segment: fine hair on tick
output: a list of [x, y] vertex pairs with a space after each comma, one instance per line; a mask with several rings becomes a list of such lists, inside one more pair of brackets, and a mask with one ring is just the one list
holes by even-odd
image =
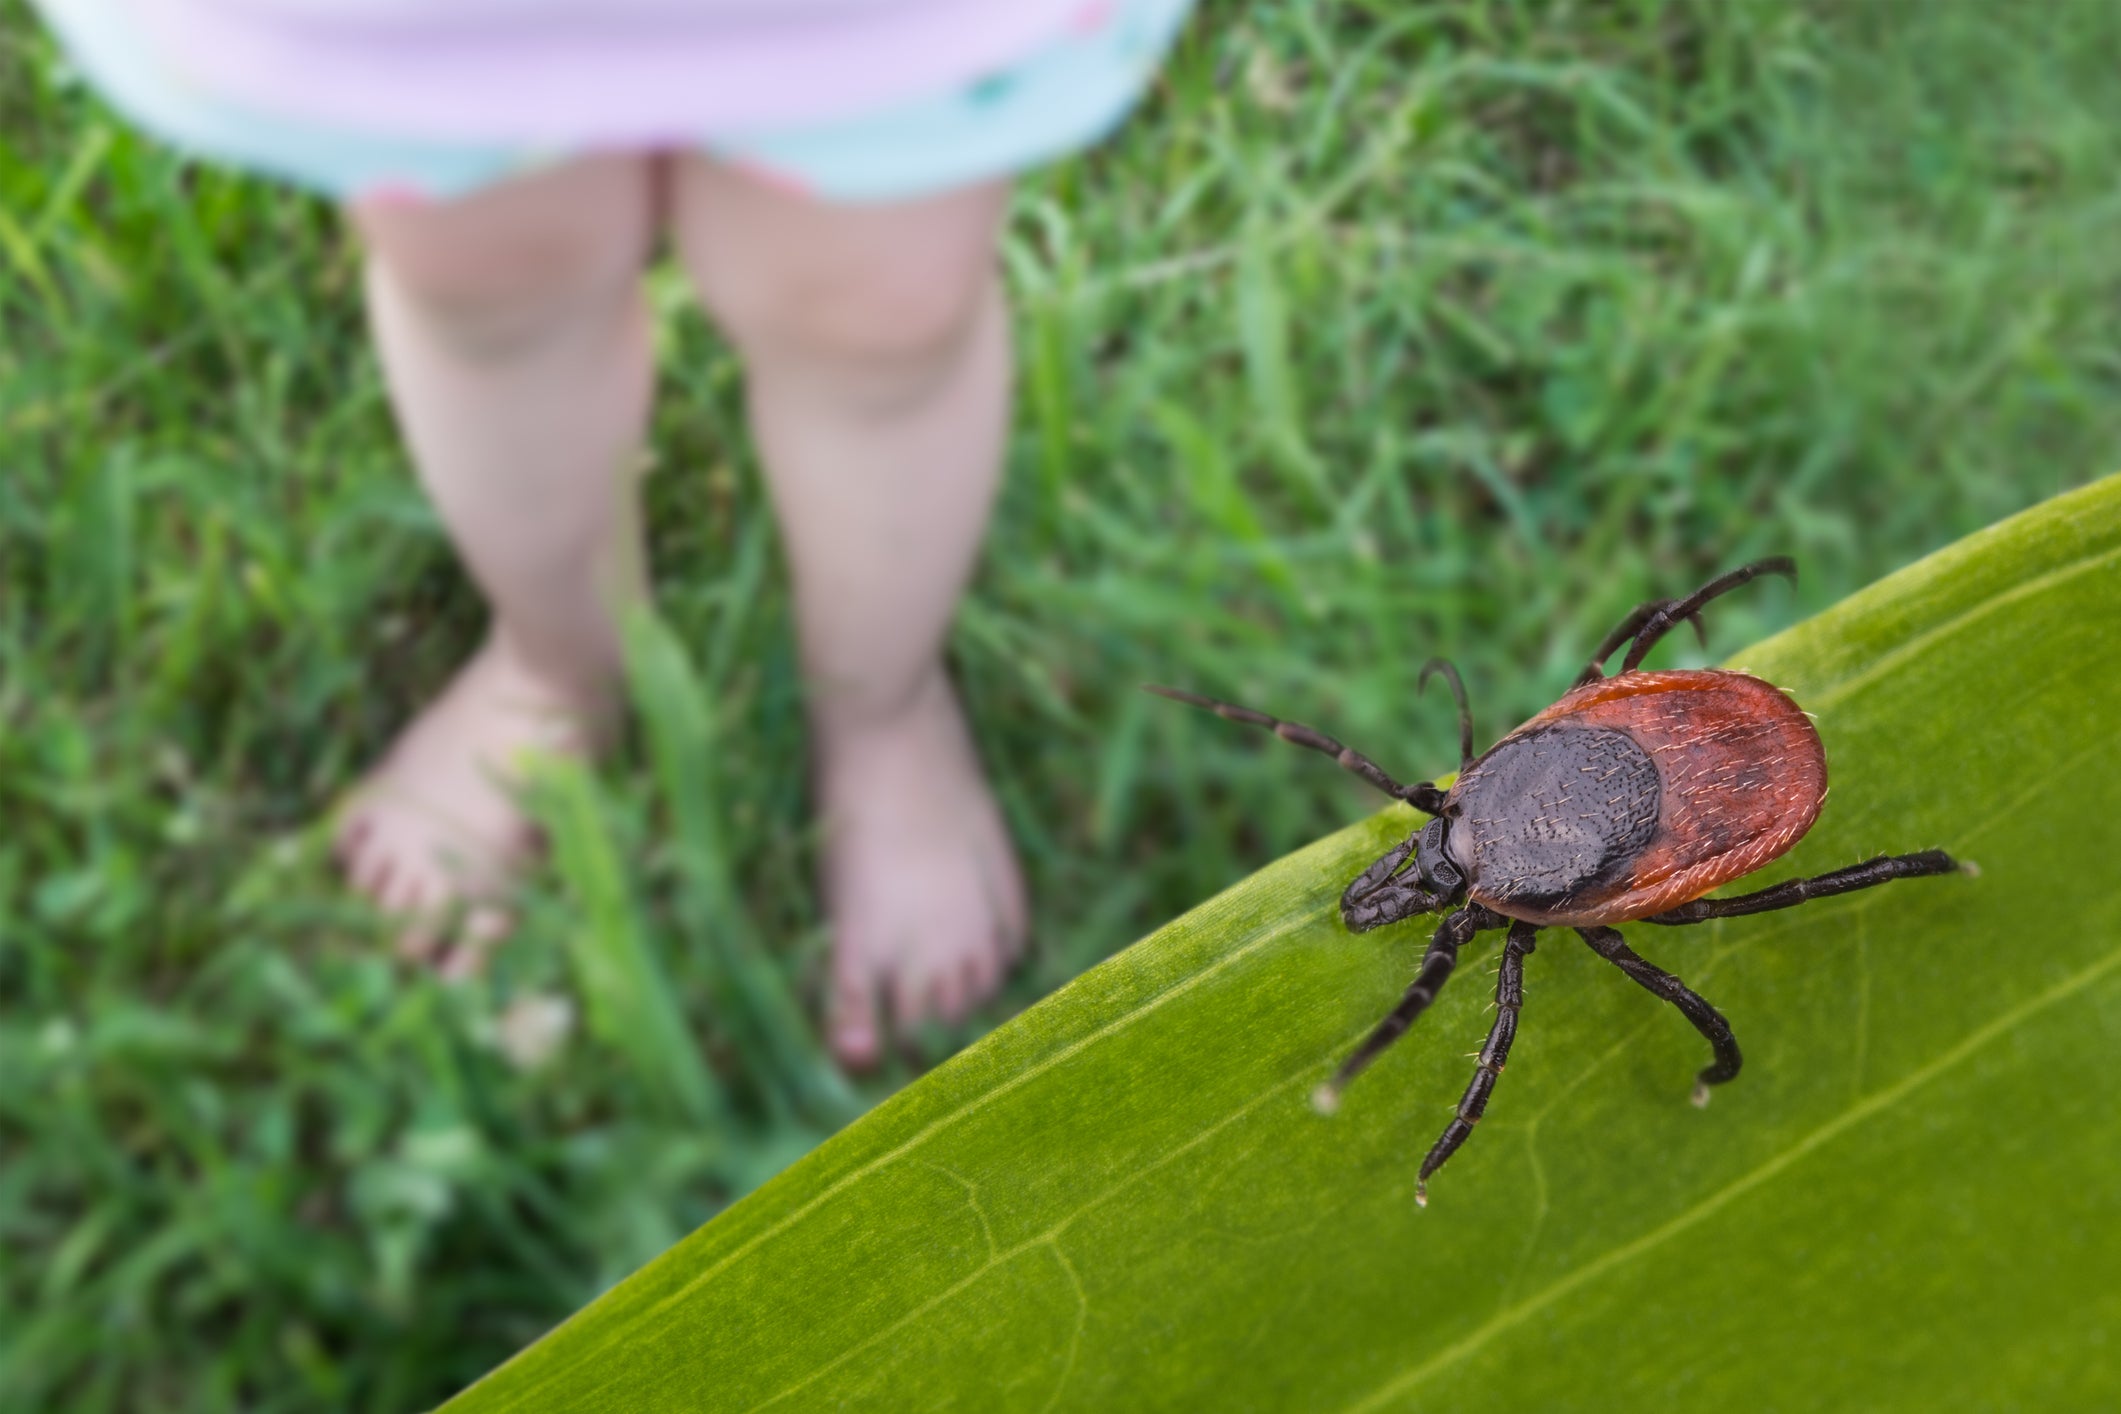
[[[1760, 678], [1729, 670], [1650, 671], [1639, 666], [1657, 643], [1681, 622], [1702, 633], [1700, 611], [1707, 603], [1767, 573], [1795, 579], [1794, 561], [1774, 556], [1728, 572], [1680, 599], [1653, 600], [1636, 607], [1600, 643], [1567, 694], [1475, 757], [1470, 707], [1460, 675], [1448, 661], [1432, 658], [1421, 671], [1417, 692], [1436, 674], [1447, 682], [1459, 711], [1460, 770], [1448, 792], [1427, 781], [1402, 785], [1367, 756], [1310, 727], [1176, 688], [1151, 685], [1147, 690], [1259, 728], [1328, 757], [1383, 792], [1432, 817], [1348, 884], [1339, 904], [1345, 926], [1358, 933], [1428, 914], [1446, 913], [1402, 999], [1311, 1098], [1320, 1114], [1336, 1112], [1343, 1089], [1407, 1030], [1435, 999], [1468, 941], [1485, 930], [1508, 929], [1497, 972], [1493, 1022], [1469, 1085], [1419, 1170], [1415, 1202], [1426, 1206], [1428, 1179], [1460, 1148], [1482, 1116], [1514, 1043], [1524, 996], [1524, 966], [1543, 927], [1567, 927], [1644, 989], [1675, 1006], [1712, 1048], [1691, 1095], [1697, 1107], [1738, 1074], [1743, 1060], [1729, 1024], [1717, 1009], [1673, 975], [1637, 955], [1613, 924], [1681, 925], [1776, 910], [1901, 879], [1971, 870], [1940, 849], [1891, 855], [1729, 898], [1704, 896], [1784, 855], [1814, 824], [1827, 792], [1826, 756], [1811, 719], [1786, 693]], [[1627, 644], [1620, 671], [1608, 676], [1605, 664]]]

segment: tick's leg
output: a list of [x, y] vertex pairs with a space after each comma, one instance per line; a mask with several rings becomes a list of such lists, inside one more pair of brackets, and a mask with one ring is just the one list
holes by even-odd
[[1944, 851], [1932, 850], [1900, 856], [1879, 856], [1865, 862], [1822, 875], [1788, 881], [1757, 892], [1723, 899], [1700, 899], [1640, 920], [1669, 926], [1782, 909], [1815, 899], [1873, 887], [1896, 879], [1946, 874], [1962, 867]]
[[1290, 742], [1333, 757], [1339, 765], [1394, 798], [1406, 801], [1430, 815], [1441, 813], [1444, 796], [1430, 781], [1408, 785], [1400, 784], [1367, 757], [1315, 729], [1246, 708], [1179, 689], [1147, 683], [1146, 691], [1208, 710], [1225, 719], [1261, 727]]
[[[1571, 686], [1572, 690], [1600, 680], [1604, 675], [1604, 664], [1621, 646], [1636, 635], [1652, 617], [1675, 607], [1679, 601], [1667, 599], [1651, 601], [1638, 605], [1601, 642], [1584, 669]], [[1705, 646], [1705, 632], [1697, 613], [1689, 617], [1698, 638]]]
[[1743, 1059], [1727, 1020], [1709, 1003], [1686, 986], [1679, 978], [1647, 962], [1627, 946], [1620, 932], [1608, 927], [1590, 927], [1577, 930], [1593, 950], [1612, 962], [1646, 990], [1674, 1004], [1712, 1046], [1714, 1062], [1700, 1071], [1692, 1097], [1694, 1105], [1705, 1106], [1709, 1098], [1709, 1087], [1729, 1081], [1738, 1075]]
[[1493, 915], [1470, 906], [1450, 915], [1437, 929], [1417, 975], [1399, 1003], [1323, 1085], [1313, 1095], [1313, 1107], [1330, 1114], [1337, 1106], [1340, 1092], [1381, 1053], [1396, 1041], [1432, 1002], [1453, 969], [1459, 948]]
[[1623, 662], [1622, 673], [1632, 671], [1663, 636], [1681, 621], [1693, 618], [1704, 605], [1764, 574], [1778, 574], [1796, 580], [1795, 562], [1785, 555], [1757, 561], [1734, 570], [1704, 585], [1682, 600], [1659, 607], [1648, 616]]
[[1496, 995], [1496, 1017], [1477, 1061], [1476, 1072], [1460, 1101], [1453, 1119], [1425, 1157], [1418, 1174], [1416, 1204], [1426, 1207], [1426, 1181], [1457, 1151], [1480, 1119], [1514, 1042], [1523, 995], [1523, 960], [1535, 950], [1537, 927], [1519, 920], [1511, 925], [1500, 963]]

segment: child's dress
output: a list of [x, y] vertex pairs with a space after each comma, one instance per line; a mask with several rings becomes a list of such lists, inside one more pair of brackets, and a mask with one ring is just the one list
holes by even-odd
[[1184, 17], [1191, 0], [35, 0], [88, 77], [128, 116], [186, 148], [348, 200], [371, 195], [450, 197], [551, 162], [593, 151], [694, 149], [718, 155], [827, 200], [896, 200], [1004, 175], [1091, 143], [1125, 116]]

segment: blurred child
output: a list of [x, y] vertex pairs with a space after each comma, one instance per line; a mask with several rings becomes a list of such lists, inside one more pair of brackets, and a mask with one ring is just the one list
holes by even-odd
[[1011, 173], [1091, 142], [1125, 114], [1184, 15], [1183, 0], [37, 0], [79, 64], [124, 111], [177, 143], [338, 198], [366, 243], [369, 316], [397, 418], [417, 472], [492, 614], [487, 640], [359, 785], [343, 811], [336, 848], [350, 882], [404, 922], [404, 948], [454, 974], [471, 970], [507, 926], [497, 901], [536, 845], [510, 777], [525, 750], [589, 753], [609, 735], [618, 706], [617, 611], [645, 594], [635, 481], [653, 374], [641, 271], [665, 240], [747, 369], [747, 402], [793, 576], [834, 957], [828, 1036], [843, 1061], [870, 1063], [883, 1045], [885, 1020], [956, 1019], [989, 995], [1022, 945], [1027, 910], [1015, 857], [941, 658], [946, 629], [973, 565], [1001, 469], [1011, 385], [1008, 321], [994, 256]]

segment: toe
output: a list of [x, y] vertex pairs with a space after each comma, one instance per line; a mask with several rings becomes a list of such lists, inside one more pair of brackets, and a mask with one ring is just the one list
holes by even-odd
[[993, 914], [996, 939], [1003, 959], [1012, 963], [1023, 954], [1028, 927], [1028, 907], [1019, 869], [1005, 839], [996, 842], [996, 847], [987, 860], [983, 880], [988, 902]]
[[928, 1004], [926, 1013], [954, 1026], [962, 1020], [966, 1009], [968, 996], [963, 977], [957, 969], [945, 966], [937, 970], [930, 978], [925, 989]]
[[380, 847], [371, 830], [364, 832], [360, 845], [351, 851], [344, 867], [346, 879], [354, 890], [381, 906], [387, 889], [391, 883], [392, 859], [389, 850]]
[[435, 908], [392, 910], [405, 921], [398, 934], [395, 945], [396, 954], [406, 961], [424, 964], [433, 962], [442, 952], [445, 938], [444, 920]]
[[431, 963], [442, 949], [442, 931], [438, 921], [422, 917], [400, 931], [395, 944], [396, 954], [405, 961], [420, 964]]
[[378, 908], [401, 924], [394, 947], [399, 956], [409, 961], [428, 963], [440, 955], [446, 940], [446, 894], [429, 874], [405, 861], [398, 861], [387, 870], [383, 891], [374, 897]]
[[475, 903], [468, 908], [456, 932], [454, 945], [439, 964], [439, 974], [447, 981], [465, 981], [481, 972], [495, 947], [512, 931], [513, 919], [508, 911], [492, 903]]
[[346, 821], [334, 837], [331, 848], [332, 856], [342, 869], [351, 872], [351, 867], [372, 832], [373, 822], [364, 812], [353, 816]]
[[841, 970], [835, 981], [828, 1025], [830, 1044], [835, 1056], [842, 1064], [854, 1069], [868, 1069], [878, 1062], [881, 1052], [881, 1037], [877, 1006], [877, 989], [874, 979], [864, 970], [850, 967]]
[[373, 898], [380, 910], [395, 917], [410, 917], [424, 912], [431, 901], [432, 888], [426, 874], [412, 861], [400, 859], [388, 862]]
[[891, 976], [889, 985], [893, 1027], [902, 1039], [931, 1014], [928, 999], [928, 979], [925, 973], [917, 970], [902, 960]]

